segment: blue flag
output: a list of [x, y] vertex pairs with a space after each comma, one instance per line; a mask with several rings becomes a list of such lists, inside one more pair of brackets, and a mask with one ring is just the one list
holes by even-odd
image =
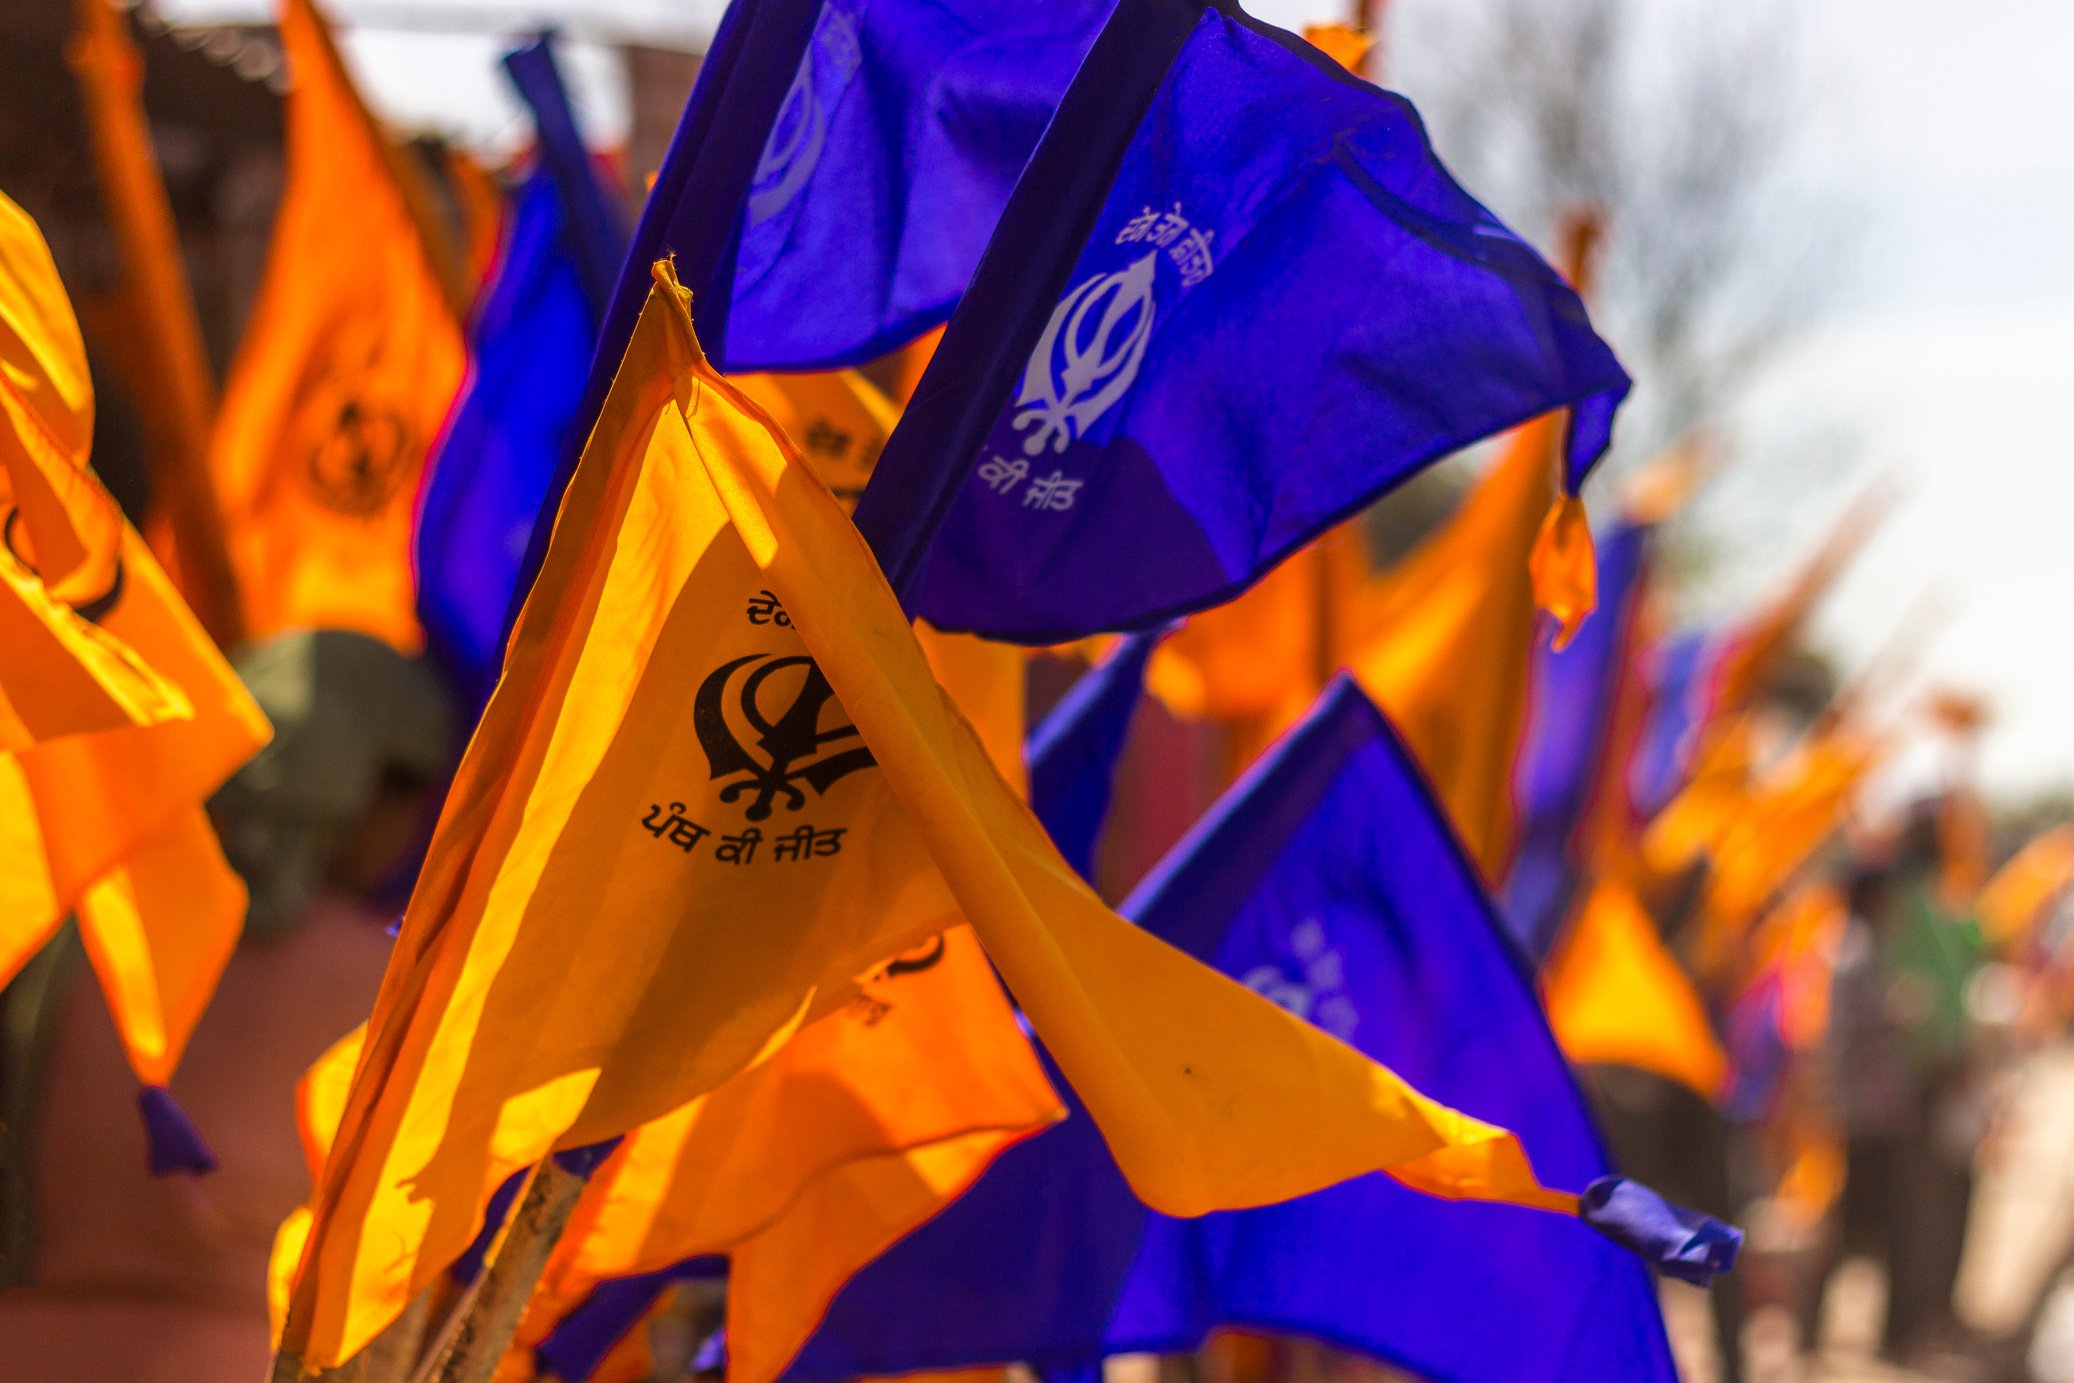
[[1092, 880], [1095, 850], [1112, 797], [1114, 768], [1140, 700], [1147, 663], [1164, 630], [1135, 634], [1122, 641], [1107, 660], [1084, 674], [1030, 735], [1026, 748], [1031, 806], [1063, 857], [1085, 879]]
[[1018, 176], [1116, 0], [736, 0], [712, 46], [642, 216], [599, 357], [610, 372], [646, 294], [651, 261], [678, 255], [680, 277], [692, 287], [702, 345], [727, 370], [823, 370], [862, 363], [906, 343], [946, 319], [970, 280]]
[[[1003, 0], [736, 0], [724, 16], [618, 281], [579, 413], [594, 417], [646, 289], [648, 262], [674, 253], [709, 351], [727, 368], [813, 369], [858, 362], [950, 316], [949, 331], [856, 516], [903, 600], [938, 624], [1032, 643], [1152, 624], [1230, 598], [1316, 533], [1447, 452], [1553, 407], [1576, 407], [1567, 472], [1573, 489], [1604, 446], [1627, 379], [1558, 275], [1451, 181], [1408, 104], [1361, 82], [1295, 37], [1247, 18], [1231, 0], [1068, 0], [1040, 7]], [[525, 568], [536, 569], [547, 526], [543, 514]]]
[[1689, 776], [1700, 737], [1712, 719], [1723, 658], [1732, 641], [1732, 635], [1699, 628], [1666, 639], [1651, 652], [1644, 673], [1649, 698], [1628, 773], [1628, 790], [1638, 819], [1646, 821], [1655, 815], [1683, 788]]
[[[1425, 1376], [1458, 1380], [1674, 1379], [1653, 1285], [1642, 1263], [1574, 1220], [1510, 1207], [1441, 1202], [1374, 1175], [1284, 1205], [1181, 1222], [1152, 1214], [1135, 1200], [1084, 1113], [1006, 1153], [972, 1191], [853, 1280], [793, 1369], [795, 1379], [838, 1379], [1022, 1359], [1048, 1371], [1073, 1369], [1115, 1352], [1189, 1350], [1220, 1324], [1295, 1332], [1375, 1356]], [[1518, 1131], [1544, 1176], [1578, 1185], [1604, 1176], [1608, 1162], [1524, 974], [1423, 781], [1375, 708], [1343, 678], [1305, 722], [1246, 776], [1125, 906], [1142, 924], [1384, 1061], [1433, 1096]], [[1642, 1233], [1677, 1241], [1683, 1221], [1638, 1189]], [[1606, 1182], [1601, 1199], [1631, 1195], [1624, 1183]]]
[[729, 370], [828, 368], [862, 362], [897, 347], [946, 320], [969, 281], [1020, 172], [1115, 0], [929, 0], [826, 0], [763, 150], [743, 205], [734, 255], [723, 263], [700, 321], [701, 334]]
[[1573, 491], [1605, 446], [1628, 379], [1562, 278], [1450, 178], [1409, 104], [1352, 76], [1302, 40], [1252, 19], [1227, 0], [1124, 0], [1090, 54], [1025, 171], [901, 427], [888, 444], [856, 519], [917, 611], [941, 627], [1036, 643], [1150, 624], [1230, 599], [1300, 545], [1430, 463], [1491, 433], [1568, 404], [1573, 410], [1565, 476]]
[[1503, 892], [1504, 916], [1512, 937], [1538, 966], [1547, 957], [1572, 906], [1586, 862], [1580, 855], [1580, 834], [1608, 765], [1616, 710], [1633, 656], [1634, 625], [1651, 541], [1652, 526], [1625, 521], [1597, 542], [1598, 608], [1560, 652], [1548, 641], [1537, 646], [1530, 682], [1530, 707], [1514, 783], [1519, 809], [1519, 843]]
[[540, 159], [519, 190], [498, 267], [472, 324], [471, 372], [429, 469], [415, 534], [419, 614], [433, 652], [474, 706], [485, 702], [501, 665], [505, 624], [533, 526], [543, 507], [552, 508], [550, 489], [565, 445], [571, 444], [599, 317], [624, 238], [579, 138], [544, 39], [506, 59], [514, 80], [536, 109], [541, 136]]

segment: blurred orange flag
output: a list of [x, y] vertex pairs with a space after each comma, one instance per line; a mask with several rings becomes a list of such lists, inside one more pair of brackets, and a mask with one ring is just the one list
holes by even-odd
[[1844, 511], [1812, 554], [1780, 591], [1741, 630], [1720, 671], [1716, 705], [1726, 715], [1745, 709], [1759, 694], [1793, 644], [1808, 615], [1875, 532], [1892, 508], [1893, 494], [1886, 486], [1877, 486], [1866, 491]]
[[855, 998], [871, 968], [967, 921], [1147, 1205], [1180, 1216], [1284, 1200], [1377, 1169], [1437, 1195], [1496, 1199], [1576, 1214], [1576, 1197], [1541, 1186], [1512, 1135], [1430, 1101], [1355, 1051], [1114, 915], [1068, 867], [934, 676], [862, 538], [769, 419], [706, 363], [690, 327], [687, 296], [661, 264], [658, 279], [563, 504], [541, 574], [517, 622], [501, 679], [458, 775], [374, 1010], [296, 1274], [282, 1349], [309, 1367], [336, 1366], [367, 1342], [468, 1245], [495, 1185], [553, 1150], [590, 1146], [662, 1118], [766, 1061]]
[[2006, 953], [2023, 950], [2048, 909], [2074, 882], [2074, 824], [2061, 824], [2034, 837], [1989, 880], [1974, 903], [1974, 912], [1988, 942]]
[[0, 984], [12, 977], [74, 911], [133, 1068], [149, 1086], [165, 1085], [240, 931], [245, 891], [222, 858], [201, 804], [270, 734], [264, 718], [87, 465], [94, 408], [78, 329], [42, 237], [18, 207], [0, 196], [0, 531], [0, 628], [9, 636], [0, 665]]
[[1762, 910], [1777, 900], [1796, 874], [1841, 825], [1859, 785], [1885, 752], [1884, 742], [1849, 725], [1821, 728], [1753, 786], [1742, 807], [1728, 818], [1710, 848], [1711, 875], [1702, 904], [1697, 961], [1702, 976], [1725, 976], [1735, 964], [1735, 951]]
[[227, 385], [211, 443], [211, 462], [250, 636], [261, 637], [290, 628], [335, 627], [366, 633], [408, 653], [421, 646], [410, 560], [412, 515], [422, 469], [462, 377], [466, 353], [444, 254], [428, 245], [413, 203], [423, 193], [360, 103], [320, 17], [306, 0], [282, 0], [279, 31], [296, 82], [288, 101], [288, 180], [260, 295]]
[[1698, 993], [1664, 945], [1651, 918], [1624, 881], [1613, 875], [1601, 880], [1577, 915], [1543, 973], [1544, 998], [1552, 1030], [1566, 1056], [1573, 1062], [1625, 1065], [1657, 1073], [1712, 1101], [1723, 1092], [1729, 1066]]
[[1355, 676], [1388, 716], [1431, 781], [1485, 880], [1502, 880], [1514, 846], [1513, 768], [1524, 732], [1532, 649], [1540, 618], [1528, 562], [1558, 494], [1555, 460], [1562, 436], [1563, 415], [1543, 416], [1515, 432], [1500, 457], [1446, 526], [1373, 585], [1368, 643], [1352, 664]]

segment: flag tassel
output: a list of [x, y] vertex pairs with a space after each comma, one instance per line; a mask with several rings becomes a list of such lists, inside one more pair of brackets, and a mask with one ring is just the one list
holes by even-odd
[[164, 1086], [146, 1085], [139, 1091], [139, 1105], [147, 1133], [150, 1170], [155, 1177], [179, 1172], [200, 1175], [214, 1171], [218, 1165], [216, 1157], [187, 1114]]

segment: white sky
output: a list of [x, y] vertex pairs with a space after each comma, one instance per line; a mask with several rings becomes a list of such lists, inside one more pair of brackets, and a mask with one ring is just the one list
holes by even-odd
[[[2069, 429], [2061, 414], [2074, 399], [2074, 146], [2059, 99], [2074, 41], [2074, 6], [2055, 0], [1803, 0], [1797, 12], [1820, 102], [1807, 153], [1852, 219], [1838, 300], [1820, 328], [1781, 361], [1751, 405], [1749, 436], [1849, 435], [1868, 467], [1899, 473], [1907, 486], [1905, 503], [1820, 615], [1817, 638], [1854, 662], [1884, 642], [1925, 592], [1939, 592], [1952, 616], [1928, 655], [1928, 675], [1987, 693], [1999, 713], [1985, 761], [1991, 785], [2016, 792], [2074, 783], [2074, 642], [2051, 592], [2074, 596], [2074, 480], [2067, 472]], [[500, 38], [368, 28], [349, 32], [347, 49], [383, 113], [505, 146], [523, 139], [524, 126], [495, 66]], [[1855, 485], [1848, 475], [1810, 486], [1751, 463], [1723, 480], [1711, 512], [1724, 555], [1702, 599], [1717, 605], [1749, 601], [1796, 559]], [[559, 17], [576, 40], [630, 35], [694, 45], [711, 29], [720, 0], [329, 0], [335, 15], [429, 27], [471, 13], [522, 20]], [[593, 137], [615, 141], [625, 130], [624, 86], [609, 51], [580, 41], [569, 45], [576, 94]], [[1345, 0], [1253, 0], [1257, 15], [1292, 27], [1345, 14]], [[257, 18], [271, 10], [267, 0], [158, 0], [168, 16]], [[1758, 487], [1786, 496], [1770, 504], [1751, 502]]]

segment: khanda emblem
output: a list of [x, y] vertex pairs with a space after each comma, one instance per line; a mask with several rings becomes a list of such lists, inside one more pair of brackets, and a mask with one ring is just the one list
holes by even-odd
[[[806, 802], [802, 784], [819, 796], [847, 774], [876, 765], [872, 752], [857, 741], [860, 733], [849, 723], [823, 728], [824, 713], [834, 701], [832, 689], [811, 657], [752, 654], [722, 664], [705, 678], [694, 699], [693, 727], [709, 763], [712, 780], [730, 779], [719, 792], [721, 802], [732, 803], [754, 793], [745, 815], [752, 823], [770, 818], [774, 802], [782, 797], [786, 807], [797, 812]], [[748, 744], [739, 737], [727, 713], [730, 690], [741, 721], [751, 732]], [[780, 700], [787, 683], [792, 686], [791, 701], [774, 717], [767, 712]], [[796, 671], [799, 679], [772, 683], [781, 674]]]
[[1035, 457], [1045, 450], [1062, 451], [1128, 392], [1141, 367], [1154, 318], [1156, 252], [1147, 254], [1120, 270], [1095, 276], [1075, 287], [1056, 307], [1028, 361], [1017, 400], [1013, 428], [1028, 432], [1021, 445], [1026, 455]]
[[791, 203], [816, 169], [825, 145], [832, 103], [862, 62], [856, 15], [832, 3], [826, 7], [784, 99], [754, 173], [746, 205], [747, 224], [755, 226], [771, 218]]
[[341, 513], [363, 517], [379, 513], [401, 489], [410, 466], [412, 440], [408, 426], [395, 411], [348, 394], [310, 459], [308, 474], [309, 486], [321, 503]]

